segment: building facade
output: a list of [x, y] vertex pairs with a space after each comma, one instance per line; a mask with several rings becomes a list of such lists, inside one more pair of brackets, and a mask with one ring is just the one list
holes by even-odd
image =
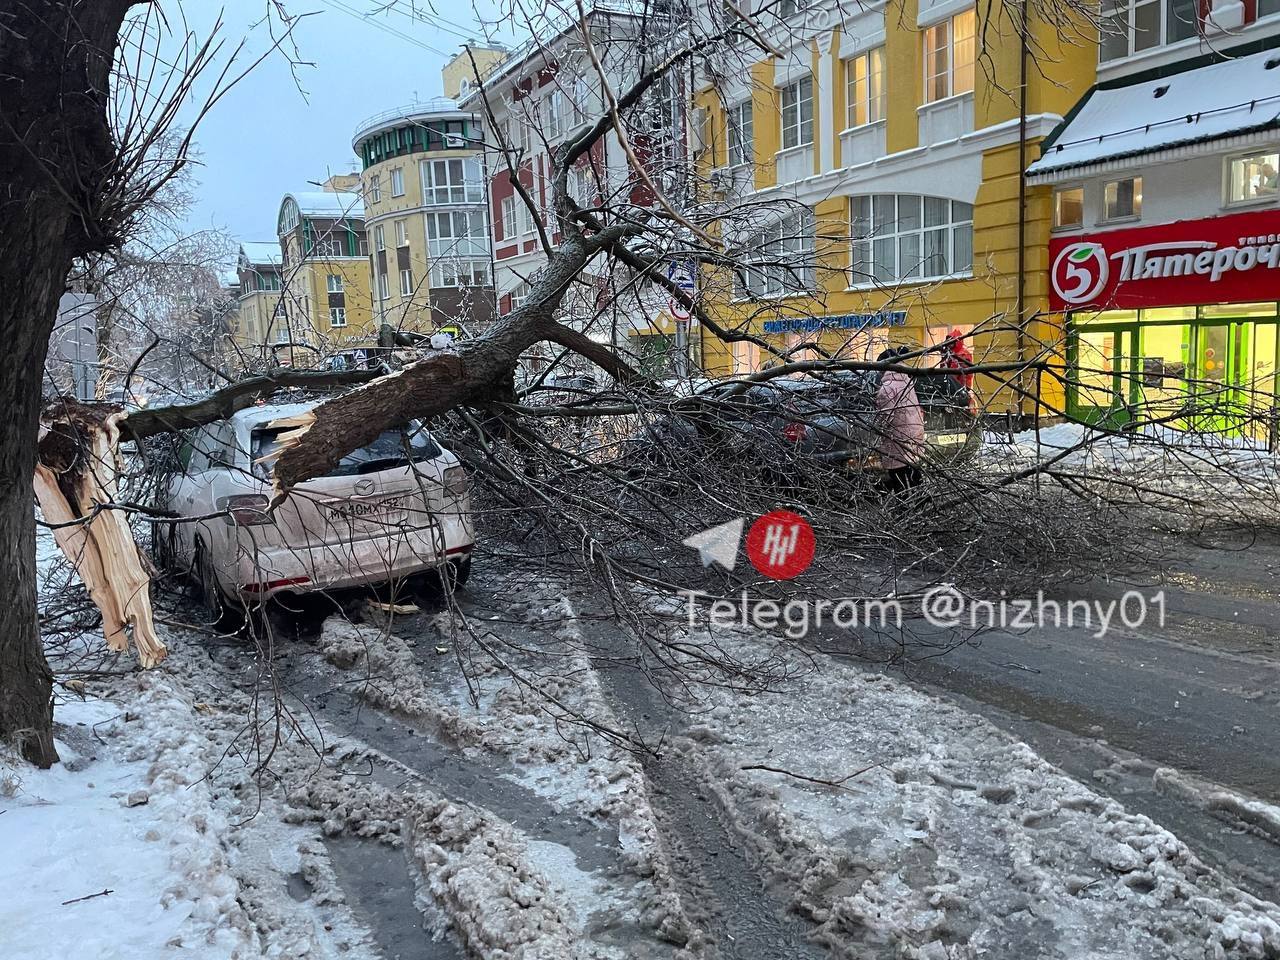
[[293, 366], [312, 366], [319, 360], [346, 351], [377, 346], [378, 327], [372, 307], [367, 239], [361, 194], [327, 189], [286, 194], [279, 209], [278, 224], [281, 254], [281, 278], [284, 313], [282, 328], [278, 317], [273, 321], [270, 340], [279, 363]]
[[[1036, 346], [1058, 335], [1039, 315], [1047, 309], [1051, 190], [1026, 183], [1021, 173], [1043, 139], [1095, 79], [1096, 39], [1085, 26], [1028, 22], [1026, 48], [1038, 52], [1030, 63], [1010, 5], [931, 0], [902, 0], [856, 7], [820, 0], [765, 28], [781, 56], [758, 60], [699, 90], [701, 161], [710, 189], [726, 206], [773, 203], [774, 209], [724, 239], [748, 261], [738, 276], [710, 275], [699, 280], [723, 324], [743, 329], [798, 358], [813, 352], [854, 359], [873, 358], [889, 345], [933, 346], [958, 329], [979, 362], [1034, 356]], [[703, 335], [703, 355], [711, 373], [747, 372], [772, 362], [755, 344], [727, 345]], [[998, 378], [980, 377], [976, 385], [988, 410], [1027, 413], [1036, 389], [1053, 392], [1054, 382], [1013, 386]], [[1018, 96], [1023, 57], [1028, 60], [1024, 104]]]
[[352, 144], [362, 163], [362, 188], [375, 322], [401, 332], [426, 333], [445, 328], [456, 335], [476, 335], [492, 321], [494, 306], [491, 253], [483, 168], [484, 128], [475, 115], [459, 109], [453, 100], [441, 99], [388, 111], [362, 123]]
[[278, 241], [246, 241], [239, 246], [236, 270], [239, 282], [239, 306], [230, 330], [232, 350], [247, 357], [257, 358], [267, 346], [282, 336], [287, 344], [287, 326], [284, 321], [284, 308], [281, 247]]
[[[1280, 2], [1192, 4], [1165, 0], [1159, 3], [1121, 5], [1100, 49], [1099, 80], [1043, 144], [1043, 155], [1030, 166], [1029, 180], [1053, 189], [1049, 270], [1051, 306], [1065, 317], [1069, 412], [1083, 419], [1115, 424], [1143, 414], [1170, 424], [1257, 434], [1267, 432], [1275, 403], [1280, 287]], [[1201, 414], [1187, 420], [1181, 413], [1192, 408]]]

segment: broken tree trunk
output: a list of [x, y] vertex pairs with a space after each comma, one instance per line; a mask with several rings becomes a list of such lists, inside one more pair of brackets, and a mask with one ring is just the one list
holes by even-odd
[[163, 660], [168, 650], [155, 634], [149, 591], [150, 581], [124, 512], [106, 507], [117, 500], [119, 421], [125, 416], [115, 407], [91, 407], [64, 400], [45, 409], [34, 482], [36, 495], [46, 522], [57, 525], [52, 532], [61, 550], [76, 569], [103, 618], [103, 632], [110, 650], [127, 651], [130, 632], [142, 666], [147, 669]]

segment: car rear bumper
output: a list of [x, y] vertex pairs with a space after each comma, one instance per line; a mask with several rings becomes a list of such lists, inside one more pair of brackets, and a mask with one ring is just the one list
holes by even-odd
[[392, 535], [352, 541], [297, 548], [259, 546], [256, 552], [243, 551], [236, 565], [236, 592], [246, 600], [261, 600], [281, 592], [309, 592], [326, 589], [341, 589], [385, 582], [439, 567], [448, 562], [457, 562], [470, 556], [474, 548], [474, 533], [468, 517], [441, 517], [438, 526], [430, 530], [397, 531]]

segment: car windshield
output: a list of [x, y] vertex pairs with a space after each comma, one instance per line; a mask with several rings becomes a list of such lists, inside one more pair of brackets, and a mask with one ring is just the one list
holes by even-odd
[[[342, 458], [336, 466], [325, 475], [331, 477], [349, 476], [380, 471], [415, 462], [427, 461], [440, 456], [441, 450], [432, 437], [420, 424], [413, 422], [403, 432], [397, 429], [385, 431], [371, 443], [354, 451]], [[254, 429], [251, 436], [252, 470], [261, 479], [269, 479], [271, 463], [261, 463], [264, 458], [271, 458], [280, 449], [280, 438], [292, 428], [263, 428]], [[412, 459], [406, 455], [405, 441]]]

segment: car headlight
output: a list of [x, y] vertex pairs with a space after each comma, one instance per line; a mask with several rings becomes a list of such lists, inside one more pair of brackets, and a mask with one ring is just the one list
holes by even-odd
[[464, 469], [460, 464], [447, 469], [444, 473], [443, 486], [446, 493], [450, 496], [459, 497], [467, 493], [469, 489], [469, 483]]

